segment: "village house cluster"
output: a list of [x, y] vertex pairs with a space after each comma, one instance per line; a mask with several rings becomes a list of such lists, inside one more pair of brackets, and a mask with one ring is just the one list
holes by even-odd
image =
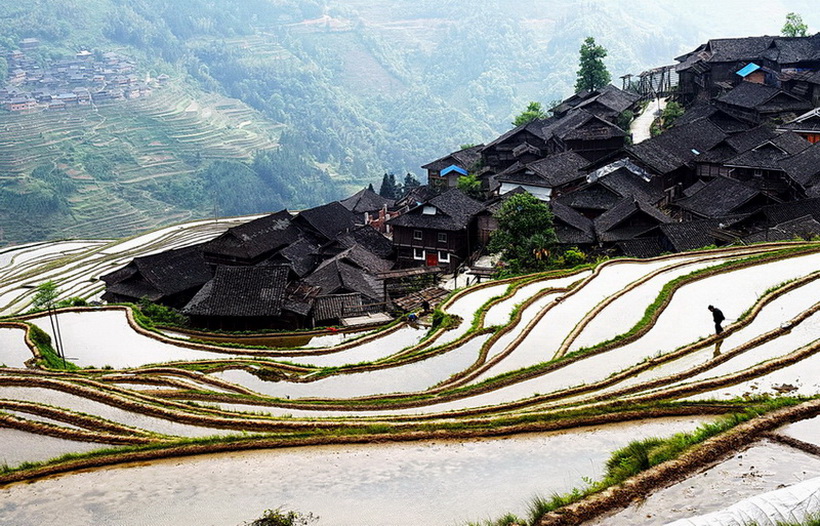
[[57, 61], [43, 67], [34, 56], [41, 43], [36, 39], [28, 38], [20, 41], [18, 49], [7, 53], [8, 75], [6, 85], [0, 89], [0, 108], [13, 112], [28, 112], [44, 110], [62, 110], [68, 107], [88, 105], [150, 96], [154, 87], [169, 80], [167, 75], [160, 75], [153, 83], [139, 78], [133, 61], [114, 52], [92, 52], [84, 49], [76, 53], [74, 59]]
[[[509, 196], [526, 191], [550, 204], [560, 247], [577, 247], [590, 254], [649, 257], [713, 245], [744, 244], [820, 235], [820, 107], [820, 34], [810, 37], [756, 37], [712, 40], [676, 60], [679, 64], [647, 72], [621, 89], [611, 85], [595, 91], [577, 93], [552, 109], [552, 116], [522, 124], [488, 143], [454, 152], [423, 166], [428, 175], [428, 185], [414, 189], [397, 201], [384, 199], [367, 188], [345, 200], [295, 214], [282, 211], [232, 229], [208, 244], [136, 259], [130, 265], [103, 278], [108, 285], [105, 298], [110, 301], [137, 301], [142, 297], [182, 309], [196, 325], [223, 328], [301, 327], [334, 323], [362, 313], [414, 307], [441, 294], [435, 287], [403, 297], [397, 283], [437, 272], [451, 272], [467, 267], [484, 251], [491, 233], [498, 227], [493, 217]], [[665, 132], [633, 145], [623, 117], [638, 110], [641, 102], [656, 96], [671, 97], [686, 106], [686, 112]], [[459, 177], [474, 173], [482, 182], [485, 200], [474, 200], [457, 189]], [[660, 72], [666, 76], [661, 84], [650, 78]]]

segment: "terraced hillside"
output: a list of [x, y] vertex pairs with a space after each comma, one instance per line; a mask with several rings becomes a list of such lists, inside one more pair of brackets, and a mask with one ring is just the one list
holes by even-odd
[[[33, 485], [10, 485], [0, 495], [0, 511], [17, 524], [32, 524], [61, 509], [70, 524], [110, 522], [127, 515], [137, 523], [238, 523], [279, 505], [319, 514], [321, 524], [449, 524], [497, 517], [509, 509], [523, 515], [526, 500], [535, 495], [567, 494], [566, 499], [536, 499], [529, 524], [581, 524], [714, 464], [716, 484], [732, 489], [678, 509], [673, 485], [658, 497], [652, 525], [716, 510], [745, 498], [820, 476], [817, 438], [820, 385], [820, 245], [813, 243], [770, 244], [679, 254], [648, 260], [611, 260], [593, 267], [490, 282], [454, 292], [440, 307], [438, 327], [397, 322], [381, 329], [355, 333], [305, 332], [300, 346], [265, 347], [245, 336], [235, 338], [244, 345], [204, 343], [205, 335], [153, 328], [127, 307], [67, 309], [58, 313], [56, 325], [46, 313], [23, 314], [35, 284], [54, 278], [65, 296], [93, 296], [100, 288], [94, 279], [135, 255], [206, 239], [229, 225], [200, 222], [117, 243], [81, 242], [35, 245], [0, 252], [1, 302], [8, 316], [0, 325], [0, 457], [6, 464], [0, 483], [38, 479]], [[618, 476], [629, 461], [606, 462], [607, 453], [639, 438], [649, 439], [644, 468], [661, 463], [624, 484]], [[748, 454], [759, 470], [730, 483], [718, 473], [743, 472], [734, 456]], [[647, 518], [641, 509], [599, 520], [601, 524], [635, 524]], [[728, 317], [723, 334], [714, 335], [708, 304], [718, 305]], [[61, 341], [70, 364], [64, 370], [42, 333]], [[139, 461], [140, 468], [85, 470]], [[31, 497], [38, 488], [49, 493], [48, 503]], [[687, 431], [670, 442], [649, 438]], [[149, 461], [179, 456], [172, 464]]]
[[31, 205], [24, 214], [6, 207], [0, 214], [4, 239], [10, 242], [46, 238], [105, 236], [121, 237], [158, 226], [214, 214], [215, 199], [196, 203], [181, 203], [170, 195], [195, 180], [196, 171], [212, 160], [250, 161], [256, 152], [275, 149], [282, 126], [271, 123], [239, 101], [214, 95], [199, 95], [195, 98], [175, 85], [156, 89], [151, 97], [98, 106], [25, 115], [0, 113], [0, 184], [6, 195], [49, 194], [31, 175], [39, 167], [60, 169], [70, 178], [66, 201], [61, 205], [62, 196], [43, 210]]

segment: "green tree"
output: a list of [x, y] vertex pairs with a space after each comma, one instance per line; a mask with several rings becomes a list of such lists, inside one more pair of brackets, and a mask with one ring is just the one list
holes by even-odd
[[56, 283], [50, 280], [40, 284], [36, 288], [36, 292], [32, 300], [32, 307], [36, 309], [42, 309], [44, 308], [49, 309], [54, 305], [55, 301], [59, 294]]
[[465, 176], [460, 176], [457, 181], [457, 188], [470, 197], [479, 201], [484, 199], [481, 180], [474, 174], [471, 173]]
[[808, 26], [802, 21], [802, 16], [797, 13], [791, 12], [786, 15], [786, 21], [781, 30], [781, 35], [788, 37], [806, 37], [808, 32]]
[[379, 195], [388, 199], [398, 199], [401, 195], [401, 189], [396, 180], [396, 177], [394, 173], [385, 173], [382, 180], [381, 186], [379, 191]]
[[513, 273], [523, 273], [544, 270], [549, 267], [557, 239], [553, 224], [553, 216], [547, 205], [530, 194], [522, 193], [510, 197], [495, 216], [499, 226], [490, 239], [489, 248], [492, 253], [500, 253], [503, 261]]
[[403, 193], [407, 193], [414, 188], [420, 187], [421, 185], [420, 181], [416, 178], [414, 174], [408, 172], [404, 178], [403, 189]]
[[579, 69], [577, 73], [577, 80], [575, 86], [576, 93], [585, 90], [591, 91], [605, 86], [610, 83], [611, 77], [603, 61], [607, 54], [607, 50], [603, 47], [596, 44], [593, 37], [587, 37], [582, 45], [580, 49]]
[[516, 127], [533, 121], [537, 119], [544, 119], [548, 117], [547, 113], [543, 108], [540, 102], [530, 102], [527, 109], [513, 119], [512, 125]]

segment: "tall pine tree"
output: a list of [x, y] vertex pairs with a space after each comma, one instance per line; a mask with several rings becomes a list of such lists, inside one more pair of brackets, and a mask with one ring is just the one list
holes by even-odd
[[607, 54], [607, 50], [600, 45], [596, 45], [593, 37], [587, 37], [582, 45], [580, 49], [579, 69], [577, 73], [577, 80], [575, 86], [576, 93], [585, 90], [592, 91], [603, 87], [610, 83], [611, 77], [603, 61]]

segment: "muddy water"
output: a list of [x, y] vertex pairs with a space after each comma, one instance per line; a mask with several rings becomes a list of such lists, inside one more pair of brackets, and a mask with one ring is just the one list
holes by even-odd
[[384, 526], [451, 525], [497, 517], [508, 511], [524, 516], [529, 497], [567, 491], [584, 483], [582, 477], [600, 478], [608, 453], [634, 439], [693, 429], [700, 422], [689, 419], [667, 419], [630, 425], [602, 426], [558, 434], [536, 434], [500, 439], [300, 448], [203, 456], [91, 471], [0, 489], [0, 515], [7, 524], [26, 525], [44, 524], [59, 516], [61, 525], [118, 524], [185, 525], [235, 525], [259, 517], [265, 509], [280, 507], [319, 514], [318, 526]]
[[14, 328], [0, 328], [0, 364], [7, 366], [5, 367], [21, 368], [25, 367], [25, 361], [33, 358], [33, 354], [26, 345], [24, 341], [25, 335], [25, 330]]
[[232, 434], [237, 434], [241, 432], [221, 429], [211, 429], [188, 425], [127, 411], [78, 396], [42, 388], [14, 387], [0, 387], [0, 398], [37, 403], [58, 407], [99, 417], [129, 426], [168, 435], [195, 437]]
[[639, 524], [643, 526], [659, 526], [681, 519], [719, 510], [743, 499], [762, 493], [775, 490], [782, 485], [791, 485], [820, 475], [820, 459], [794, 449], [774, 443], [763, 442], [737, 454], [732, 458], [671, 487], [659, 490], [638, 505], [634, 504], [616, 515], [585, 524], [589, 526], [630, 526]]
[[338, 375], [308, 383], [274, 382], [265, 381], [244, 370], [227, 370], [213, 375], [218, 378], [244, 386], [266, 395], [281, 398], [344, 398], [393, 393], [421, 391], [431, 387], [447, 379], [452, 375], [465, 369], [476, 361], [482, 344], [491, 336], [483, 335], [473, 339], [456, 349], [437, 356], [401, 367], [394, 367], [368, 372]]
[[[58, 318], [63, 344], [67, 358], [80, 367], [92, 366], [99, 367], [109, 365], [115, 368], [126, 368], [177, 360], [222, 359], [231, 357], [231, 355], [188, 349], [161, 342], [137, 333], [128, 325], [125, 312], [117, 310], [102, 310], [98, 311], [58, 313]], [[51, 324], [48, 317], [44, 316], [31, 321], [53, 337]]]
[[509, 298], [500, 302], [489, 309], [485, 317], [485, 326], [502, 325], [507, 323], [515, 306], [523, 302], [542, 290], [550, 288], [559, 288], [566, 287], [589, 276], [592, 271], [586, 271], [567, 277], [554, 279], [542, 280], [524, 286], [519, 289]]
[[403, 349], [417, 344], [426, 333], [428, 329], [418, 326], [416, 327], [406, 324], [391, 333], [343, 350], [329, 354], [314, 356], [306, 356], [279, 358], [281, 360], [289, 362], [320, 367], [332, 367], [365, 362], [370, 362], [393, 355]]
[[816, 446], [820, 447], [820, 416], [813, 418], [804, 420], [790, 424], [779, 429], [778, 433], [791, 437]]
[[[0, 428], [0, 465], [17, 466], [24, 462], [44, 461], [70, 453], [81, 453], [115, 446], [103, 444], [68, 440], [47, 436], [38, 435], [14, 429]], [[6, 522], [4, 514], [0, 509], [0, 524], [16, 524], [13, 522]]]

